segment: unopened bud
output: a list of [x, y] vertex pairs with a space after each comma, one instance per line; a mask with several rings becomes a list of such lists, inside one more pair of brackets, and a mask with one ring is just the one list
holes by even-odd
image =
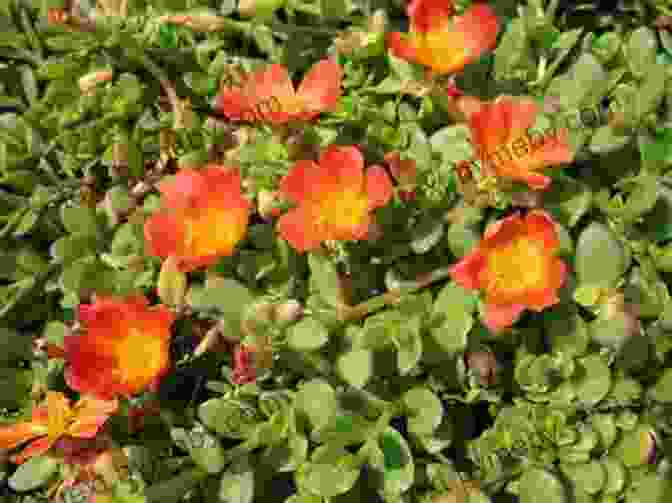
[[157, 20], [160, 22], [186, 26], [197, 32], [215, 32], [220, 31], [225, 27], [227, 22], [226, 18], [219, 16], [212, 12], [206, 11], [189, 15], [172, 15], [162, 16]]
[[287, 0], [239, 0], [238, 5], [238, 13], [243, 17], [269, 17], [278, 9], [284, 6]]
[[145, 182], [138, 182], [131, 190], [131, 195], [136, 198], [141, 198], [143, 197], [152, 190], [152, 186]]
[[382, 226], [374, 220], [370, 224], [368, 229], [368, 233], [367, 240], [370, 243], [374, 243], [378, 241], [382, 238], [384, 234]]
[[275, 313], [275, 317], [276, 321], [282, 324], [288, 324], [299, 320], [303, 315], [304, 310], [302, 304], [296, 300], [291, 299], [277, 305], [276, 304]]
[[474, 352], [468, 352], [465, 356], [465, 363], [468, 369], [472, 370], [477, 374], [482, 385], [486, 386], [490, 386], [496, 383], [497, 377], [498, 364], [494, 355], [489, 351], [476, 351]]
[[263, 301], [258, 303], [254, 306], [252, 310], [254, 319], [261, 322], [270, 322], [274, 320], [275, 316], [275, 306], [272, 302]]
[[47, 16], [49, 24], [66, 24], [69, 19], [69, 15], [66, 10], [67, 9], [61, 8], [49, 8], [47, 12]]
[[97, 85], [101, 83], [107, 82], [112, 80], [113, 76], [113, 72], [108, 70], [102, 70], [87, 74], [79, 79], [78, 83], [81, 93], [85, 95], [91, 94]]
[[280, 209], [276, 205], [278, 198], [278, 192], [261, 189], [257, 195], [257, 208], [260, 216], [264, 218], [270, 218], [276, 216], [280, 213]]

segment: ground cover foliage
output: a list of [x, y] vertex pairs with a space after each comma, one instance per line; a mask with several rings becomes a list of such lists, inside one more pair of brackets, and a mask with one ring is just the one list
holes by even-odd
[[381, 0], [4, 0], [0, 9], [0, 499], [10, 502], [206, 502], [567, 503], [661, 503], [672, 499], [672, 303], [668, 286], [672, 267], [672, 64], [672, 4], [667, 0], [567, 3], [555, 1]]

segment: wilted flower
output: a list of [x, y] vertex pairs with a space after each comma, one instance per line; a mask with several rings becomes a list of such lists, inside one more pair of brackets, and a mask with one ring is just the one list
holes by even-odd
[[179, 25], [186, 26], [197, 32], [216, 32], [221, 30], [226, 26], [227, 20], [224, 18], [206, 10], [201, 12], [189, 15], [166, 15], [158, 18], [158, 23], [169, 23]]
[[232, 377], [233, 382], [238, 385], [246, 384], [255, 380], [257, 376], [254, 361], [254, 353], [252, 349], [245, 345], [241, 344], [236, 347], [234, 354], [234, 367]]
[[495, 47], [498, 31], [498, 22], [495, 13], [489, 6], [480, 3], [472, 6], [461, 16], [453, 16], [454, 10], [452, 1], [442, 0], [414, 0], [407, 6], [407, 14], [410, 19], [410, 34], [406, 35], [398, 32], [393, 32], [388, 35], [388, 45], [396, 56], [428, 67], [438, 74], [444, 74], [458, 72], [468, 64], [477, 60], [485, 52]]
[[268, 16], [278, 9], [284, 6], [287, 0], [238, 0], [238, 13], [244, 17], [251, 17]]
[[354, 146], [343, 147], [331, 146], [322, 155], [319, 160], [319, 165], [311, 161], [299, 161], [292, 168], [287, 176], [281, 181], [280, 190], [284, 196], [299, 205], [280, 218], [278, 224], [280, 235], [298, 251], [303, 252], [317, 248], [323, 241], [362, 240], [367, 238], [372, 217], [372, 210], [385, 205], [391, 199], [393, 188], [389, 178], [382, 166], [373, 166], [364, 171], [364, 160], [360, 151]]
[[80, 78], [78, 82], [79, 88], [82, 94], [89, 94], [99, 83], [103, 83], [112, 80], [113, 76], [113, 72], [108, 70], [102, 70], [89, 73]]
[[163, 196], [164, 209], [152, 215], [145, 224], [144, 231], [146, 243], [150, 254], [166, 258], [172, 255], [178, 259], [179, 269], [185, 273], [201, 267], [212, 265], [222, 257], [231, 255], [238, 242], [243, 239], [247, 230], [249, 216], [250, 204], [242, 195], [240, 176], [237, 170], [229, 169], [215, 165], [210, 165], [202, 169], [181, 169], [171, 180], [160, 182], [158, 186]]
[[278, 64], [274, 64], [248, 75], [240, 88], [224, 88], [217, 97], [216, 108], [231, 120], [264, 121], [277, 125], [286, 123], [292, 120], [311, 120], [323, 112], [335, 110], [341, 93], [342, 69], [334, 59], [326, 59], [315, 64], [308, 72], [296, 91], [285, 66]]
[[46, 397], [46, 403], [33, 409], [31, 420], [0, 428], [0, 449], [13, 449], [26, 442], [32, 440], [31, 444], [20, 453], [10, 458], [14, 464], [21, 464], [29, 458], [45, 453], [60, 439], [68, 437], [83, 438], [93, 438], [112, 414], [118, 410], [118, 400], [105, 401], [89, 396], [85, 396], [72, 406], [64, 393], [49, 391]]
[[531, 189], [546, 189], [552, 180], [538, 172], [549, 166], [571, 162], [574, 156], [567, 139], [568, 133], [566, 129], [553, 130], [537, 138], [532, 138], [529, 132], [535, 121], [539, 106], [533, 100], [517, 100], [509, 96], [501, 96], [493, 102], [482, 104], [479, 110], [469, 116], [469, 124], [478, 158], [484, 163], [484, 169], [494, 174], [498, 177], [525, 182]]
[[67, 356], [66, 381], [72, 389], [104, 398], [120, 395], [129, 397], [148, 388], [154, 388], [170, 368], [170, 328], [176, 316], [164, 306], [149, 307], [148, 300], [141, 295], [121, 299], [97, 296], [94, 305], [79, 305], [79, 319], [85, 328], [82, 334], [65, 337], [65, 351]]
[[532, 211], [524, 217], [515, 214], [494, 223], [487, 228], [483, 238], [475, 249], [450, 270], [452, 278], [464, 288], [482, 290], [485, 294], [486, 313], [484, 322], [491, 330], [496, 332], [513, 324], [525, 308], [540, 311], [559, 302], [557, 292], [564, 283], [567, 268], [564, 262], [555, 255], [560, 245], [554, 222], [548, 214], [542, 211]]
[[409, 201], [414, 199], [416, 186], [417, 168], [414, 160], [402, 160], [399, 152], [394, 151], [385, 155], [384, 159], [388, 166], [393, 177], [398, 183], [397, 190], [400, 198], [404, 201]]

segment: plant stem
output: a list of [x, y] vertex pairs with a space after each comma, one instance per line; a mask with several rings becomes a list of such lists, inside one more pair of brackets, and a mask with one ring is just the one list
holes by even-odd
[[339, 318], [343, 321], [349, 321], [358, 320], [370, 314], [387, 306], [393, 306], [400, 303], [402, 293], [411, 293], [419, 290], [437, 281], [445, 279], [449, 276], [450, 267], [446, 267], [437, 269], [429, 273], [423, 274], [419, 276], [414, 280], [407, 282], [399, 288], [371, 298], [355, 306], [349, 306], [342, 304], [339, 308]]

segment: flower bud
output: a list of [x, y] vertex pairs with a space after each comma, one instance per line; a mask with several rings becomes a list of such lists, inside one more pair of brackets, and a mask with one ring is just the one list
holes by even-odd
[[95, 71], [85, 75], [79, 79], [78, 83], [81, 94], [87, 95], [92, 94], [93, 91], [98, 84], [106, 82], [111, 81], [113, 77], [113, 72], [108, 70], [103, 70], [99, 71]]
[[243, 17], [270, 17], [277, 9], [282, 8], [285, 4], [287, 0], [239, 0], [238, 5], [238, 13]]
[[282, 324], [288, 324], [299, 320], [303, 315], [304, 308], [297, 300], [291, 299], [277, 305], [276, 304], [275, 313], [275, 320]]
[[475, 351], [473, 352], [468, 352], [465, 356], [465, 363], [468, 369], [472, 370], [477, 374], [482, 385], [486, 386], [490, 386], [496, 383], [497, 379], [498, 363], [493, 353], [489, 351]]
[[260, 216], [264, 218], [270, 218], [280, 215], [281, 210], [275, 206], [279, 196], [278, 191], [271, 191], [263, 189], [257, 193], [257, 208]]
[[211, 12], [207, 11], [206, 11], [189, 15], [172, 15], [162, 16], [157, 20], [160, 22], [186, 26], [197, 32], [214, 32], [221, 31], [226, 25], [226, 19]]

